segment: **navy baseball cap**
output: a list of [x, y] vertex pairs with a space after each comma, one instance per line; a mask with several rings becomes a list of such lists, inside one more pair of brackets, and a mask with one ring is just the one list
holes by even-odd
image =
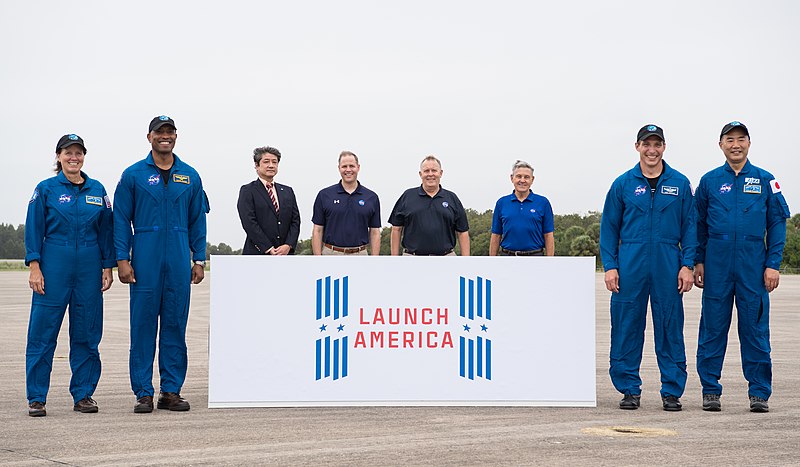
[[66, 134], [60, 138], [56, 146], [55, 152], [59, 154], [60, 150], [75, 144], [80, 145], [83, 149], [84, 155], [87, 151], [83, 139], [79, 136], [75, 134]]
[[655, 136], [659, 137], [663, 141], [665, 141], [663, 129], [653, 124], [649, 124], [642, 127], [639, 131], [637, 135], [637, 142], [646, 140], [649, 136]]
[[742, 123], [738, 121], [733, 121], [726, 124], [722, 129], [720, 135], [720, 141], [723, 137], [723, 136], [735, 129], [739, 129], [743, 130], [746, 135], [750, 138], [749, 132], [746, 126]]
[[151, 132], [160, 128], [165, 125], [170, 125], [177, 130], [174, 120], [167, 116], [163, 115], [153, 118], [150, 123], [148, 132]]

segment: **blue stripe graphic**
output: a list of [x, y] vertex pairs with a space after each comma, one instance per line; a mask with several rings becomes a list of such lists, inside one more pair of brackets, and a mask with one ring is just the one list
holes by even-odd
[[465, 279], [464, 277], [460, 277], [460, 315], [461, 317], [465, 317]]
[[321, 379], [321, 373], [322, 343], [321, 339], [316, 339], [316, 366], [315, 379], [317, 380]]
[[334, 293], [334, 320], [339, 318], [340, 307], [339, 296], [340, 295], [339, 288], [339, 279], [335, 279], [334, 282], [333, 295]]
[[339, 347], [340, 343], [339, 339], [335, 339], [333, 343], [333, 379], [336, 380], [339, 378]]
[[492, 380], [491, 371], [491, 340], [486, 338], [486, 374], [485, 378], [488, 380]]
[[477, 278], [477, 316], [482, 318], [483, 314], [483, 278], [479, 276]]
[[464, 336], [459, 338], [460, 344], [459, 348], [460, 356], [460, 369], [459, 373], [461, 377], [465, 377], [465, 340]]
[[347, 318], [348, 314], [348, 276], [344, 276], [343, 281], [343, 305], [342, 316]]
[[469, 351], [468, 360], [468, 375], [469, 379], [474, 380], [474, 342], [471, 338], [468, 341], [468, 353]]
[[324, 374], [325, 378], [330, 376], [330, 337], [326, 335], [324, 342], [325, 351]]
[[346, 377], [348, 374], [348, 337], [345, 335], [342, 339], [342, 378]]
[[326, 275], [325, 280], [325, 317], [330, 317], [330, 299], [331, 277]]
[[482, 378], [483, 374], [483, 338], [479, 336], [477, 338], [477, 376]]
[[487, 279], [486, 282], [486, 318], [487, 320], [491, 320], [491, 285], [492, 281]]
[[322, 279], [318, 279], [316, 282], [316, 318], [317, 320], [321, 319], [322, 315]]
[[468, 282], [469, 282], [468, 293], [469, 291], [469, 310], [468, 315], [469, 319], [474, 319], [474, 282], [471, 278]]

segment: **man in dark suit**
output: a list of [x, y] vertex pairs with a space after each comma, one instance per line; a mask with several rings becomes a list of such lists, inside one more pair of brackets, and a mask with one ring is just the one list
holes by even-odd
[[258, 178], [254, 181], [241, 187], [237, 204], [240, 220], [247, 235], [242, 254], [247, 255], [258, 255], [262, 254], [279, 255], [293, 254], [298, 240], [300, 223], [300, 217], [295, 196], [291, 187], [275, 183], [273, 179], [277, 175], [281, 154], [279, 150], [271, 147], [254, 148], [253, 158]]

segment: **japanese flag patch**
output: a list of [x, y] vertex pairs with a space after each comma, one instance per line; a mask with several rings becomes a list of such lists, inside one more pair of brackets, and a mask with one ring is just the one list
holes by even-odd
[[782, 191], [780, 185], [776, 179], [774, 179], [769, 182], [772, 190], [772, 193], [775, 194], [779, 193]]

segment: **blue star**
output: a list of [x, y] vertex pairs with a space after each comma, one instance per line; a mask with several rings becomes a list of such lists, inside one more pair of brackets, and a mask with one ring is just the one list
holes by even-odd
[[463, 324], [464, 331], [470, 332], [468, 331], [470, 331], [470, 327], [466, 324], [464, 326]]
[[345, 326], [342, 324], [340, 324], [337, 328], [338, 332], [344, 331], [343, 330]]
[[326, 330], [327, 329], [327, 325], [323, 324], [319, 329], [320, 329], [320, 332], [322, 332]]
[[489, 331], [488, 330], [488, 327], [486, 325], [482, 324], [481, 326], [481, 330], [485, 332]]

